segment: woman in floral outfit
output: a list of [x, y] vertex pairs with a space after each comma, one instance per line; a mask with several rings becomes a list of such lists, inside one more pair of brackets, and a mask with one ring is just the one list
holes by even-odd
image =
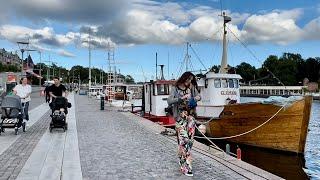
[[167, 101], [169, 105], [172, 105], [173, 109], [173, 115], [176, 121], [176, 126], [178, 146], [178, 153], [179, 159], [180, 169], [182, 173], [188, 176], [193, 176], [192, 169], [192, 164], [191, 149], [193, 145], [195, 130], [195, 114], [196, 102], [202, 98], [199, 96], [198, 87], [195, 76], [190, 72], [185, 72], [177, 81], [175, 85], [171, 91], [171, 93]]

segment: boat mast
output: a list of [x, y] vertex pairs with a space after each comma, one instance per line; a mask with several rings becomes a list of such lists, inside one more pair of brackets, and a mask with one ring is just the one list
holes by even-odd
[[190, 61], [189, 50], [189, 42], [187, 42], [187, 47], [186, 52], [187, 50], [186, 55], [185, 59], [186, 58], [185, 60], [186, 62], [186, 73], [188, 70], [188, 66]]
[[157, 72], [158, 74], [157, 67], [158, 67], [157, 60], [157, 51], [156, 54], [156, 78], [154, 79], [158, 80], [158, 79]]
[[223, 74], [227, 73], [228, 66], [227, 61], [227, 44], [226, 37], [227, 33], [226, 28], [226, 24], [231, 21], [231, 17], [227, 16], [226, 15], [224, 11], [222, 14], [224, 20], [223, 29], [224, 27], [223, 40], [223, 49], [221, 65], [219, 72], [219, 73], [223, 73]]

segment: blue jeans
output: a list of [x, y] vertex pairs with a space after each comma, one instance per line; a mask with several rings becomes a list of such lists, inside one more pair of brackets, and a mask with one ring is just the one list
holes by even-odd
[[29, 106], [29, 102], [24, 102], [26, 103], [22, 103], [22, 107], [24, 107], [24, 111], [22, 112], [24, 112], [23, 117], [24, 120], [25, 118], [28, 122], [29, 118], [28, 112]]

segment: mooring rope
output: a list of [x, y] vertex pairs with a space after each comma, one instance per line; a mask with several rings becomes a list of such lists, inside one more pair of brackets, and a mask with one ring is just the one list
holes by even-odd
[[[221, 137], [215, 137], [217, 138], [212, 137], [208, 137], [203, 134], [198, 128], [197, 126], [197, 128], [204, 137], [198, 136], [194, 136], [198, 138], [203, 138], [209, 140], [209, 142], [211, 142], [210, 140], [218, 140], [229, 139], [242, 136], [250, 133], [258, 129], [270, 121], [277, 115], [279, 114], [281, 110], [285, 107], [287, 103], [281, 107], [276, 113], [267, 120], [258, 126], [250, 130], [243, 133], [231, 136]], [[213, 118], [211, 119], [210, 120], [210, 121], [214, 119]], [[207, 121], [206, 123], [208, 123]]]

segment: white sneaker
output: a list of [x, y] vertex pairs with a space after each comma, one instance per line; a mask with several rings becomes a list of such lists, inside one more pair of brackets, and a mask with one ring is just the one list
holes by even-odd
[[183, 173], [187, 176], [192, 177], [193, 175], [192, 171], [188, 171], [187, 173]]

